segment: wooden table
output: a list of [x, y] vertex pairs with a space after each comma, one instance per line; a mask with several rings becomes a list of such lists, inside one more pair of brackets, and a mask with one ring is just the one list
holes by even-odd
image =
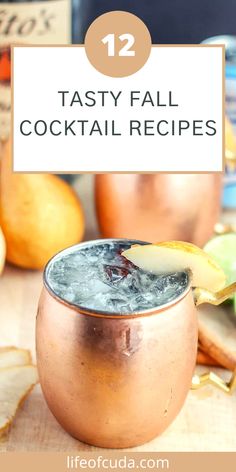
[[[198, 391], [191, 391], [181, 412], [174, 422], [164, 434], [149, 443], [134, 449], [140, 451], [236, 451], [236, 392], [230, 397], [210, 386]], [[35, 320], [38, 300], [42, 284], [42, 273], [22, 270], [7, 266], [0, 280], [0, 345], [15, 345], [29, 348], [35, 357]], [[97, 448], [91, 447], [72, 438], [62, 429], [49, 411], [38, 384], [22, 406], [7, 437], [0, 441], [0, 451], [79, 451], [100, 450]], [[85, 205], [87, 221], [87, 227], [86, 238], [98, 237], [93, 209], [92, 196], [92, 178], [88, 176], [78, 179], [78, 190]], [[236, 319], [228, 315], [226, 321], [222, 328], [225, 338], [236, 347]], [[220, 318], [226, 317], [223, 309], [205, 309], [201, 316], [208, 316], [212, 325], [216, 324]], [[227, 372], [216, 369], [221, 375], [228, 376]], [[198, 366], [198, 370], [207, 370]]]

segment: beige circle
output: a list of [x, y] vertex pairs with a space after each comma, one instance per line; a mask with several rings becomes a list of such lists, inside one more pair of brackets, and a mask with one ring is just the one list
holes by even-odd
[[[91, 25], [86, 33], [85, 42], [85, 49], [88, 58], [93, 67], [103, 74], [113, 77], [125, 77], [133, 74], [143, 67], [149, 57], [151, 50], [151, 39], [149, 31], [143, 21], [136, 16], [130, 13], [122, 11], [113, 11], [99, 16]], [[122, 36], [127, 34], [131, 36]]]

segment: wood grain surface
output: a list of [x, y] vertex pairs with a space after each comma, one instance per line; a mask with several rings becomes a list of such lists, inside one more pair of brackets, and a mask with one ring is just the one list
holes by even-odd
[[[175, 421], [164, 434], [147, 444], [133, 449], [140, 451], [236, 451], [236, 391], [232, 396], [228, 396], [210, 386], [198, 391], [190, 391], [184, 407]], [[13, 267], [7, 266], [0, 280], [0, 346], [13, 345], [25, 347], [30, 349], [35, 360], [35, 322], [38, 300], [42, 285], [42, 273], [21, 270]], [[49, 411], [38, 384], [20, 409], [8, 435], [0, 441], [0, 451], [59, 451], [64, 452], [100, 450], [79, 442], [68, 435], [60, 426]], [[201, 311], [200, 315], [231, 347], [236, 349], [236, 317], [225, 308], [210, 308], [205, 306]], [[98, 236], [94, 215], [92, 197], [92, 176], [84, 176], [78, 179], [77, 187], [85, 206], [86, 212], [87, 227], [86, 238], [91, 239]], [[219, 369], [213, 369], [227, 379], [229, 373]], [[204, 367], [198, 367], [197, 370], [203, 372], [208, 369]]]

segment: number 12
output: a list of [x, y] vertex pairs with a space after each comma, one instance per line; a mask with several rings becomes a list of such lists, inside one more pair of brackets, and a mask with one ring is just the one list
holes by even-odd
[[[135, 56], [135, 51], [130, 48], [134, 45], [135, 39], [133, 35], [128, 33], [124, 33], [118, 37], [121, 42], [126, 41], [126, 44], [119, 50], [118, 55], [121, 56]], [[102, 39], [103, 44], [107, 44], [108, 46], [108, 56], [110, 57], [114, 57], [115, 55], [115, 35], [111, 33], [106, 36]]]

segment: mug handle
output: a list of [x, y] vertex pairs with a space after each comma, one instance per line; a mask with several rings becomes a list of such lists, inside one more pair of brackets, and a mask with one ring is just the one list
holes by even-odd
[[[193, 376], [191, 389], [194, 390], [198, 389], [206, 385], [210, 384], [218, 388], [228, 394], [232, 394], [236, 386], [236, 369], [235, 369], [229, 382], [226, 382], [220, 377], [214, 373], [210, 372], [200, 375], [196, 374]], [[214, 305], [218, 305], [225, 301], [232, 295], [236, 292], [236, 281], [228, 286], [219, 291], [215, 293], [199, 288], [194, 289], [194, 296], [195, 306], [198, 306], [204, 303], [208, 303]]]
[[205, 303], [209, 303], [213, 305], [218, 305], [222, 303], [227, 300], [230, 296], [236, 293], [236, 282], [233, 283], [225, 287], [221, 290], [217, 292], [211, 292], [207, 290], [199, 288], [195, 288], [194, 291], [194, 297], [195, 305], [198, 306], [201, 304]]

